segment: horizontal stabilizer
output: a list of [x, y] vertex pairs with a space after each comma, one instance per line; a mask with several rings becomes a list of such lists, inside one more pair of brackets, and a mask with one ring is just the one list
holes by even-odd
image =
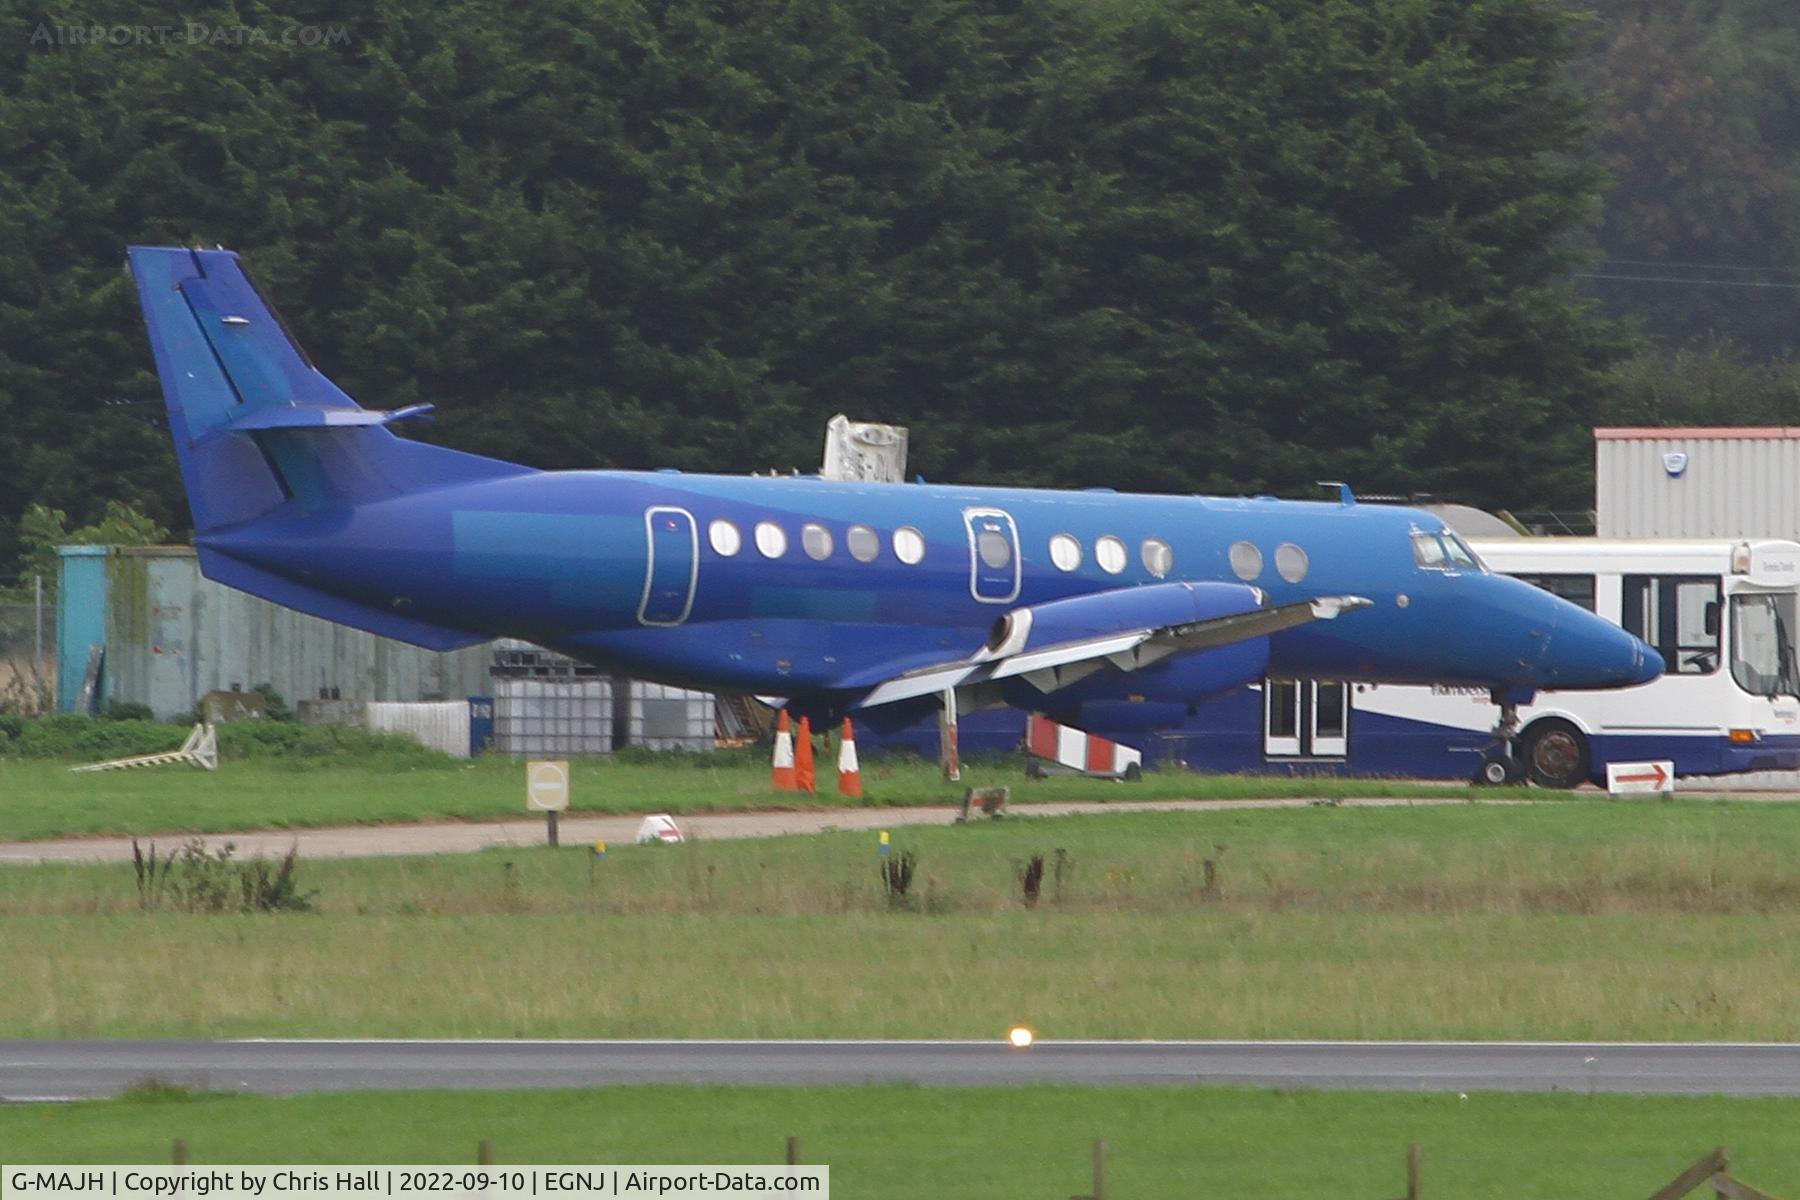
[[202, 545], [197, 548], [202, 572], [207, 578], [306, 614], [435, 651], [452, 651], [490, 640], [487, 636], [429, 623], [329, 595], [270, 573]]
[[418, 404], [395, 410], [373, 410], [332, 406], [279, 406], [253, 410], [212, 432], [209, 436], [230, 433], [246, 433], [277, 430], [311, 430], [322, 431], [353, 427], [377, 427], [428, 414], [436, 408], [434, 404]]

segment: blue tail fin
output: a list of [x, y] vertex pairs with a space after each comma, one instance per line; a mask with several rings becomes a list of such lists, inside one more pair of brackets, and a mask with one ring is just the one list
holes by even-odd
[[387, 413], [364, 410], [315, 368], [250, 279], [233, 251], [131, 246], [128, 253], [164, 393], [179, 463], [198, 534], [235, 527], [289, 505], [306, 512], [345, 507], [417, 490], [529, 472], [529, 468], [398, 438], [382, 426], [429, 406]]

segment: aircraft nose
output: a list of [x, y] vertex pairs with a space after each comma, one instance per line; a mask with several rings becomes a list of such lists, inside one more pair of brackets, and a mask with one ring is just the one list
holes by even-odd
[[1641, 639], [1606, 620], [1580, 609], [1578, 620], [1564, 615], [1549, 643], [1542, 661], [1544, 686], [1570, 688], [1609, 688], [1633, 686], [1650, 682], [1663, 674], [1664, 662], [1660, 653]]

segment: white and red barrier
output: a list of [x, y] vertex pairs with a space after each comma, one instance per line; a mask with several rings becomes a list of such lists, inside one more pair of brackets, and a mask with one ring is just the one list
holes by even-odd
[[1142, 757], [1140, 750], [1056, 722], [1034, 713], [1028, 719], [1027, 746], [1030, 755], [1079, 773], [1116, 778], [1140, 773]]

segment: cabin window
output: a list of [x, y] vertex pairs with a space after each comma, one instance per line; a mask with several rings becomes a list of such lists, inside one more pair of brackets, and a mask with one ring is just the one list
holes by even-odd
[[1233, 571], [1241, 580], [1252, 581], [1259, 577], [1262, 572], [1264, 564], [1263, 555], [1257, 547], [1246, 541], [1238, 541], [1229, 548], [1228, 557]]
[[1145, 540], [1141, 547], [1141, 560], [1144, 567], [1154, 578], [1165, 578], [1173, 568], [1173, 554], [1171, 546], [1162, 539], [1153, 537]]
[[1595, 576], [1591, 574], [1523, 574], [1515, 577], [1521, 580], [1577, 605], [1591, 612], [1596, 611], [1596, 595]]
[[910, 565], [918, 564], [925, 556], [926, 544], [922, 535], [917, 529], [910, 526], [902, 526], [895, 530], [893, 537], [894, 552], [901, 562]]
[[814, 523], [807, 523], [802, 528], [802, 543], [805, 553], [814, 560], [821, 561], [830, 557], [834, 545], [832, 535], [824, 526]]
[[1282, 543], [1275, 551], [1275, 563], [1277, 571], [1284, 580], [1291, 583], [1299, 583], [1306, 577], [1309, 567], [1309, 560], [1305, 551], [1293, 543]]
[[858, 524], [849, 527], [846, 536], [847, 547], [852, 557], [860, 562], [867, 563], [872, 562], [880, 555], [880, 537], [870, 526]]
[[723, 557], [732, 557], [740, 552], [742, 545], [741, 532], [734, 522], [724, 519], [716, 519], [709, 524], [709, 540], [714, 552]]
[[982, 562], [988, 567], [996, 570], [1005, 568], [1012, 563], [1012, 548], [1010, 539], [1002, 533], [991, 530], [984, 530], [977, 536], [977, 549]]
[[1102, 570], [1109, 574], [1117, 574], [1124, 570], [1128, 557], [1126, 546], [1122, 540], [1112, 535], [1105, 535], [1098, 539], [1095, 546], [1096, 559]]
[[1625, 575], [1622, 582], [1622, 623], [1624, 628], [1655, 647], [1663, 656], [1668, 674], [1700, 675], [1713, 673], [1719, 667], [1720, 583], [1718, 577]]
[[1056, 568], [1065, 572], [1073, 571], [1081, 565], [1083, 554], [1081, 543], [1072, 535], [1065, 533], [1059, 533], [1052, 536], [1049, 543], [1049, 551], [1051, 559]]
[[780, 525], [769, 521], [758, 522], [754, 532], [755, 542], [758, 550], [764, 557], [772, 559], [783, 557], [787, 550], [787, 535]]

